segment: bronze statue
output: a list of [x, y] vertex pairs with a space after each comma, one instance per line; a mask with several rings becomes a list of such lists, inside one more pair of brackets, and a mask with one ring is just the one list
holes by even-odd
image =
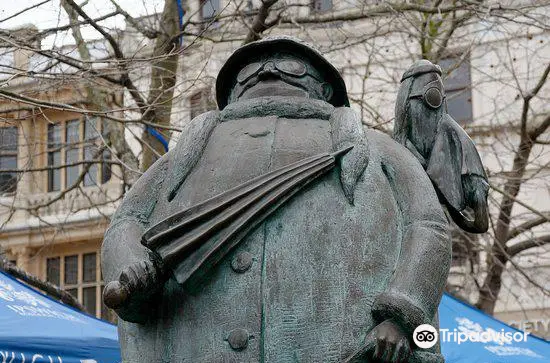
[[446, 105], [445, 92], [441, 78], [441, 69], [427, 60], [420, 60], [413, 64], [403, 75], [396, 103], [396, 117], [393, 138], [409, 149], [422, 164], [437, 190], [441, 201], [446, 207], [455, 223], [465, 231], [473, 233], [485, 233], [488, 228], [488, 215], [487, 200], [489, 184], [481, 160], [473, 142], [466, 133], [447, 112]]
[[448, 224], [435, 191], [421, 164], [408, 150], [384, 134], [364, 129], [358, 116], [349, 106], [345, 84], [336, 69], [318, 52], [301, 41], [281, 36], [250, 43], [236, 50], [221, 69], [217, 79], [218, 110], [199, 115], [184, 130], [177, 145], [153, 165], [128, 192], [106, 232], [102, 252], [103, 273], [106, 281], [105, 302], [117, 311], [123, 362], [402, 362], [423, 363], [444, 362], [438, 345], [426, 350], [413, 346], [412, 331], [425, 322], [437, 327], [437, 309], [447, 277], [451, 255]]

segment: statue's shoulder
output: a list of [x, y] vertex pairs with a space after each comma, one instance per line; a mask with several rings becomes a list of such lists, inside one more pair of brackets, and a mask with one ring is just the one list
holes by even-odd
[[372, 153], [387, 165], [391, 165], [394, 169], [397, 168], [405, 170], [409, 173], [425, 174], [423, 167], [413, 154], [404, 146], [397, 142], [386, 133], [372, 129], [367, 129], [365, 132], [365, 138], [366, 138]]
[[389, 155], [401, 156], [408, 155], [404, 157], [412, 156], [408, 150], [402, 145], [395, 141], [391, 136], [384, 132], [370, 128], [365, 130], [365, 136], [369, 143], [375, 147], [379, 150], [384, 152], [384, 154]]
[[193, 141], [192, 138], [211, 132], [214, 127], [220, 122], [220, 112], [217, 110], [213, 110], [201, 114], [197, 116], [190, 121], [184, 124], [183, 126], [176, 145], [175, 150], [187, 147], [189, 143]]
[[193, 168], [202, 154], [203, 151], [213, 130], [220, 121], [220, 112], [216, 110], [203, 113], [196, 117], [184, 126], [178, 140], [176, 146], [172, 152], [168, 161], [169, 181], [169, 199], [173, 198], [186, 178]]

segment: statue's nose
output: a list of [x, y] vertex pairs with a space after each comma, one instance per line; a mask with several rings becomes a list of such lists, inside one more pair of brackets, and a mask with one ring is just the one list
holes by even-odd
[[267, 62], [264, 66], [262, 70], [258, 73], [258, 79], [263, 80], [271, 78], [279, 78], [279, 73], [272, 62]]

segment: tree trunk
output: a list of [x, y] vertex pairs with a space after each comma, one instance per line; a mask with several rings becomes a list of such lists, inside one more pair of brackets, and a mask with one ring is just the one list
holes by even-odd
[[[162, 15], [160, 25], [162, 28], [156, 40], [153, 55], [153, 61], [151, 69], [151, 79], [148, 98], [147, 100], [148, 108], [143, 114], [143, 118], [145, 122], [164, 126], [169, 126], [177, 74], [179, 54], [179, 41], [176, 37], [179, 31], [179, 15], [176, 1], [165, 1], [164, 9]], [[143, 150], [143, 157], [141, 167], [142, 171], [147, 170], [159, 156], [165, 153], [165, 148], [158, 138], [154, 136], [150, 126], [146, 126], [142, 140]], [[168, 143], [170, 139], [170, 131], [157, 128], [156, 130], [164, 139]]]
[[510, 257], [507, 251], [506, 243], [509, 238], [510, 223], [512, 210], [515, 200], [520, 190], [523, 177], [534, 142], [530, 138], [526, 132], [522, 132], [520, 144], [513, 163], [512, 172], [504, 188], [505, 193], [501, 202], [499, 214], [495, 231], [494, 242], [487, 256], [487, 275], [480, 289], [480, 294], [476, 306], [488, 314], [493, 315], [495, 306], [501, 287], [502, 276], [506, 264]]

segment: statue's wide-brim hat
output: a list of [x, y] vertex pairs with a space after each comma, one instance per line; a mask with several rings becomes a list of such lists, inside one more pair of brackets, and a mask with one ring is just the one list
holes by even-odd
[[247, 44], [235, 50], [222, 67], [218, 75], [216, 83], [216, 96], [219, 109], [222, 110], [228, 103], [228, 99], [231, 91], [236, 82], [236, 76], [241, 69], [248, 64], [248, 60], [253, 56], [261, 53], [282, 52], [293, 54], [306, 58], [320, 73], [323, 79], [333, 87], [333, 94], [331, 99], [327, 101], [336, 107], [349, 106], [349, 101], [345, 84], [343, 79], [337, 69], [318, 51], [307, 43], [296, 38], [285, 36], [279, 36], [275, 37], [269, 37], [253, 42]]

